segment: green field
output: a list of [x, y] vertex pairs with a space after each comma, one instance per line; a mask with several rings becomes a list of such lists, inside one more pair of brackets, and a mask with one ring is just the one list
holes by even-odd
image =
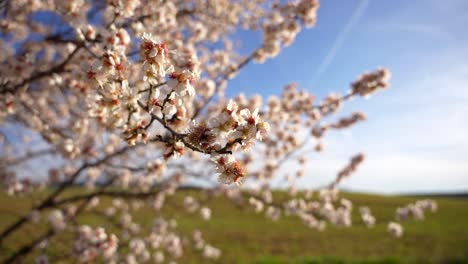
[[[180, 232], [189, 236], [194, 228], [201, 230], [206, 241], [222, 250], [222, 258], [217, 261], [205, 261], [189, 248], [184, 255], [177, 263], [335, 263], [468, 263], [468, 199], [436, 198], [440, 209], [435, 213], [426, 212], [426, 219], [422, 221], [410, 220], [403, 222], [405, 232], [402, 238], [392, 238], [386, 231], [388, 221], [393, 220], [395, 208], [419, 199], [414, 197], [394, 197], [347, 193], [342, 196], [354, 202], [355, 207], [368, 205], [377, 219], [377, 225], [370, 230], [360, 223], [357, 209], [353, 211], [353, 227], [348, 228], [329, 226], [322, 232], [305, 227], [297, 218], [283, 216], [276, 222], [266, 219], [263, 214], [256, 214], [248, 207], [238, 207], [223, 198], [214, 198], [206, 203], [212, 210], [212, 220], [205, 222], [197, 215], [192, 215], [181, 210], [183, 195], [189, 193], [193, 196], [200, 197], [200, 193], [196, 191], [184, 191], [169, 199], [163, 215], [167, 218], [172, 217], [177, 219]], [[0, 229], [30, 208], [33, 198], [13, 198], [0, 194]], [[5, 241], [0, 250], [0, 260], [6, 257], [17, 246], [36, 236], [45, 229], [45, 225], [35, 225], [29, 224]], [[54, 237], [46, 251], [51, 256], [66, 257], [70, 247], [70, 235], [65, 234]], [[148, 228], [159, 213], [144, 207], [136, 212], [137, 221]], [[85, 214], [78, 219], [81, 224], [102, 225], [108, 229], [117, 232], [118, 230], [100, 217]], [[101, 206], [105, 206], [110, 201], [103, 199]], [[31, 263], [31, 257], [23, 263]], [[276, 192], [275, 197], [284, 195]], [[57, 263], [70, 263], [65, 260]], [[36, 250], [35, 255], [41, 253]]]

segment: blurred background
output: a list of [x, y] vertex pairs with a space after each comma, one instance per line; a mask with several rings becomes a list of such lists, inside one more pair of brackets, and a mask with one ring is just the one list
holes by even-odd
[[[319, 155], [313, 154], [309, 159], [308, 174], [299, 185], [310, 187], [326, 184], [334, 177], [336, 171], [350, 155], [358, 151], [366, 153], [366, 160], [356, 173], [340, 187], [357, 191], [385, 193], [404, 193], [463, 192], [468, 190], [468, 65], [466, 61], [468, 54], [468, 2], [464, 0], [372, 1], [368, 0], [350, 1], [329, 0], [320, 2], [317, 25], [310, 30], [303, 30], [292, 45], [282, 51], [278, 57], [261, 65], [249, 64], [229, 85], [227, 94], [232, 95], [242, 92], [248, 95], [259, 93], [265, 97], [272, 94], [280, 94], [283, 85], [292, 81], [322, 98], [330, 92], [345, 93], [349, 83], [364, 71], [370, 71], [379, 66], [389, 68], [392, 74], [391, 87], [367, 101], [359, 100], [344, 104], [340, 115], [362, 110], [369, 119], [350, 129], [328, 134], [324, 141], [324, 151]], [[239, 31], [238, 36], [242, 41], [241, 52], [247, 55], [260, 41], [260, 36]]]

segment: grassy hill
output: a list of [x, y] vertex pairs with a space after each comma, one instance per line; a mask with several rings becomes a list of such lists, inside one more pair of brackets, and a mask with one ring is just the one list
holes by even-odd
[[[178, 220], [179, 230], [189, 236], [194, 228], [201, 230], [206, 241], [222, 250], [222, 259], [212, 262], [207, 262], [190, 250], [186, 251], [184, 257], [177, 263], [338, 263], [468, 263], [468, 199], [435, 198], [439, 205], [439, 211], [435, 213], [427, 213], [424, 221], [409, 220], [402, 223], [406, 231], [402, 238], [393, 238], [386, 231], [388, 221], [393, 220], [396, 207], [415, 201], [416, 197], [395, 197], [348, 193], [341, 195], [354, 202], [354, 207], [368, 205], [377, 219], [376, 227], [369, 229], [360, 223], [357, 209], [353, 211], [353, 227], [349, 228], [329, 226], [323, 232], [307, 228], [295, 217], [282, 216], [279, 221], [275, 222], [265, 218], [263, 214], [255, 214], [249, 207], [238, 207], [222, 198], [211, 199], [207, 204], [212, 210], [212, 220], [205, 222], [197, 215], [191, 215], [181, 210], [183, 195], [188, 193], [199, 198], [200, 192], [186, 190], [170, 199], [164, 214]], [[13, 198], [0, 194], [0, 229], [20, 215], [31, 205], [32, 200], [28, 198]], [[44, 229], [44, 225], [27, 225], [4, 243], [0, 249], [0, 260], [9, 254], [15, 246], [25, 244], [25, 238], [30, 239]], [[48, 254], [56, 256], [66, 255], [70, 247], [68, 235], [60, 235], [50, 241], [50, 246], [45, 250]], [[149, 227], [158, 213], [148, 208], [142, 208], [136, 212], [137, 222]], [[86, 214], [79, 218], [80, 224], [102, 225], [111, 230], [119, 231], [104, 219]], [[110, 201], [103, 199], [101, 206], [105, 206]], [[281, 192], [274, 196], [284, 196]]]

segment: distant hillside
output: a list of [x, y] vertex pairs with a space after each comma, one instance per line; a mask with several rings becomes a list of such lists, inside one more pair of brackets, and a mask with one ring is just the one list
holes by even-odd
[[[256, 214], [247, 206], [236, 206], [222, 197], [216, 197], [207, 201], [198, 190], [184, 190], [167, 199], [167, 204], [162, 213], [163, 217], [176, 219], [180, 233], [189, 237], [195, 228], [203, 232], [203, 236], [206, 241], [222, 250], [222, 258], [216, 262], [205, 262], [199, 255], [188, 247], [183, 258], [177, 259], [177, 263], [191, 264], [200, 263], [220, 263], [224, 264], [237, 263], [247, 264], [252, 263], [265, 264], [294, 263], [298, 264], [315, 263], [468, 263], [468, 200], [451, 198], [467, 197], [464, 192], [456, 195], [426, 194], [435, 198], [439, 206], [439, 211], [435, 213], [427, 213], [424, 221], [410, 220], [403, 222], [404, 236], [398, 239], [391, 237], [387, 232], [387, 223], [395, 220], [395, 209], [422, 198], [422, 194], [399, 196], [386, 196], [351, 193], [343, 193], [343, 197], [353, 201], [353, 226], [349, 228], [329, 226], [322, 232], [308, 228], [295, 217], [282, 216], [277, 222], [266, 219], [264, 214]], [[25, 197], [9, 197], [0, 192], [0, 230], [30, 208], [32, 199]], [[202, 220], [198, 214], [190, 214], [181, 209], [185, 195], [190, 195], [201, 201], [206, 201], [205, 205], [212, 209], [212, 218], [209, 222]], [[14, 245], [22, 244], [25, 236], [36, 235], [36, 230], [44, 229], [44, 223], [36, 226], [29, 225], [15, 234], [0, 247], [0, 261], [6, 257]], [[50, 240], [47, 252], [51, 257], [57, 257], [71, 248], [69, 237], [65, 234]], [[145, 228], [150, 228], [154, 219], [162, 214], [148, 208], [141, 208], [135, 210], [135, 220]], [[120, 230], [98, 216], [88, 213], [78, 219], [80, 223], [94, 226], [101, 225], [118, 234]], [[357, 211], [360, 206], [368, 206], [377, 219], [376, 227], [369, 229], [363, 225]], [[102, 210], [110, 204], [109, 199], [103, 198], [98, 209]], [[278, 201], [286, 196], [284, 192], [275, 191], [274, 195]], [[82, 188], [77, 188], [72, 192], [82, 192]], [[31, 258], [23, 263], [34, 263]], [[37, 249], [35, 255], [40, 253]]]
[[464, 192], [448, 193], [415, 193], [417, 194], [412, 193], [406, 194], [402, 194], [402, 196], [415, 197], [425, 197], [444, 198], [455, 198], [468, 199], [468, 191]]

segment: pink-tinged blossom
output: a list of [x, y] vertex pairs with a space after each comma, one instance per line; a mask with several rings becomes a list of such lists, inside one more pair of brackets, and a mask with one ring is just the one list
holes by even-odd
[[199, 203], [191, 196], [186, 196], [184, 199], [184, 207], [187, 211], [192, 213], [196, 211], [199, 207]]
[[394, 237], [398, 238], [402, 236], [403, 234], [403, 227], [399, 224], [395, 222], [389, 222], [388, 226], [387, 227], [388, 232]]
[[361, 96], [365, 97], [369, 96], [376, 91], [380, 89], [384, 89], [389, 86], [390, 74], [389, 70], [382, 68], [381, 68], [369, 73], [365, 73], [358, 77], [358, 79], [351, 84], [351, 94], [358, 94]]
[[114, 256], [117, 250], [118, 246], [118, 239], [114, 234], [110, 234], [106, 233], [105, 229], [100, 227], [94, 228], [94, 229], [90, 227], [85, 225], [86, 226], [80, 226], [78, 230], [78, 234], [73, 246], [73, 252], [81, 262], [88, 263], [97, 259], [95, 258], [101, 257], [107, 260], [111, 260]]
[[164, 253], [160, 251], [156, 251], [153, 255], [153, 259], [155, 263], [163, 263], [164, 259], [165, 259], [164, 257]]
[[66, 227], [66, 220], [64, 215], [61, 210], [56, 209], [49, 213], [48, 220], [48, 222], [54, 230], [59, 231], [64, 230]]
[[88, 25], [85, 26], [77, 29], [76, 31], [77, 35], [77, 39], [81, 41], [90, 40], [94, 40], [96, 37], [96, 31], [93, 26], [88, 24]]
[[266, 216], [272, 220], [274, 221], [278, 221], [281, 215], [281, 210], [275, 207], [271, 206], [269, 206], [266, 211]]
[[102, 69], [105, 75], [114, 77], [119, 78], [123, 78], [127, 65], [126, 59], [122, 54], [112, 50], [106, 50], [101, 59], [101, 61]]
[[263, 202], [259, 200], [254, 198], [255, 197], [250, 197], [249, 200], [249, 204], [253, 207], [255, 212], [258, 213], [262, 212], [263, 208], [264, 208], [264, 204]]
[[359, 210], [363, 224], [370, 228], [374, 226], [376, 221], [375, 217], [372, 215], [370, 209], [367, 207], [360, 207]]
[[166, 151], [164, 152], [164, 156], [166, 159], [172, 156], [176, 157], [175, 158], [183, 156], [185, 152], [185, 144], [179, 141], [172, 144], [167, 145]]
[[182, 96], [186, 96], [193, 97], [195, 94], [195, 89], [193, 86], [194, 80], [195, 82], [195, 77], [193, 73], [188, 70], [184, 70], [181, 72], [173, 72], [168, 75], [169, 79], [167, 83], [168, 83], [168, 86], [172, 88], [178, 95]]
[[218, 181], [225, 184], [229, 184], [234, 183], [237, 185], [241, 185], [246, 175], [244, 168], [241, 162], [236, 160], [232, 155], [217, 155], [212, 158], [212, 160], [216, 166], [216, 170], [219, 174]]
[[202, 207], [200, 210], [200, 215], [202, 219], [207, 221], [211, 219], [211, 209], [207, 207]]
[[107, 2], [110, 7], [112, 7], [115, 16], [129, 17], [133, 16], [135, 11], [141, 4], [140, 0], [108, 0]]
[[144, 76], [144, 80], [149, 82], [152, 84], [157, 84], [163, 79], [167, 72], [172, 72], [173, 67], [170, 63], [168, 55], [168, 50], [166, 44], [155, 40], [151, 34], [144, 33], [141, 39], [140, 46], [140, 55], [144, 61], [143, 68]]
[[221, 251], [218, 249], [210, 245], [205, 245], [204, 249], [203, 247], [203, 251], [202, 255], [204, 258], [211, 259], [218, 259], [221, 255]]

